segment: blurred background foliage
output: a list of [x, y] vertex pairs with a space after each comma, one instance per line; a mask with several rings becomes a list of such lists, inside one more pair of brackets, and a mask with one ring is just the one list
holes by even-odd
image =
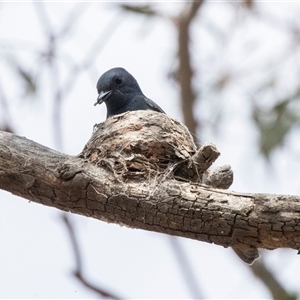
[[[300, 21], [299, 17], [300, 5], [296, 3], [277, 6], [264, 2], [244, 0], [215, 3], [207, 1], [189, 1], [164, 5], [158, 2], [88, 3], [76, 3], [62, 8], [65, 13], [61, 18], [61, 12], [56, 12], [60, 17], [56, 17], [48, 3], [38, 2], [31, 3], [35, 11], [38, 22], [37, 35], [38, 43], [25, 40], [21, 37], [11, 36], [0, 38], [0, 130], [18, 133], [18, 127], [11, 111], [11, 103], [16, 101], [21, 108], [23, 102], [33, 102], [42, 101], [45, 93], [52, 99], [52, 122], [54, 147], [59, 150], [64, 150], [63, 121], [63, 105], [80, 81], [81, 73], [86, 73], [94, 87], [99, 74], [97, 63], [101, 60], [101, 54], [106, 45], [113, 38], [120, 27], [124, 26], [128, 18], [136, 18], [137, 32], [145, 40], [157, 22], [172, 29], [174, 35], [162, 42], [171, 44], [170, 53], [164, 54], [169, 58], [167, 72], [163, 75], [171, 87], [175, 90], [181, 109], [182, 119], [196, 137], [199, 144], [204, 139], [203, 134], [211, 129], [217, 135], [226, 135], [226, 121], [239, 113], [239, 106], [247, 107], [246, 122], [250, 122], [255, 129], [257, 143], [254, 146], [267, 163], [272, 164], [272, 154], [285, 146], [287, 140], [297, 142], [299, 134], [300, 66]], [[76, 56], [76, 43], [71, 42], [76, 38], [79, 25], [91, 10], [100, 10], [104, 5], [115, 15], [105, 25], [85, 34], [93, 35], [93, 41], [84, 47], [81, 54]], [[283, 288], [261, 261], [258, 269], [252, 270], [266, 285], [275, 299], [292, 299], [297, 297]], [[1, 12], [5, 6], [14, 5], [17, 11], [18, 4], [0, 3], [0, 31], [10, 31], [9, 26], [13, 26], [17, 19], [8, 25], [1, 21]], [[7, 85], [8, 80], [14, 84], [14, 89]], [[272, 276], [274, 285], [267, 283]], [[118, 46], [121, 52], [123, 39]], [[70, 44], [74, 53], [67, 50]], [[181, 252], [173, 244], [174, 251]], [[83, 99], [92, 103], [94, 99]], [[201, 293], [197, 290], [193, 295]], [[179, 257], [185, 257], [182, 252]], [[280, 292], [275, 291], [280, 286]], [[154, 49], [158, 45], [151, 45]]]
[[[217, 120], [206, 120], [212, 116], [201, 115], [201, 110], [195, 110], [195, 102], [211, 101], [207, 95], [213, 94], [216, 99], [227, 97], [232, 85], [242, 83], [244, 91], [244, 96], [249, 103], [249, 117], [257, 129], [259, 151], [267, 160], [273, 151], [283, 146], [288, 136], [299, 131], [299, 75], [300, 71], [299, 58], [300, 31], [298, 19], [290, 12], [279, 15], [280, 11], [275, 12], [264, 4], [255, 1], [225, 2], [218, 4], [224, 15], [213, 16], [206, 8], [209, 4], [201, 1], [197, 1], [185, 5], [181, 3], [178, 15], [161, 9], [159, 3], [111, 3], [111, 9], [138, 18], [155, 19], [154, 22], [167, 21], [178, 34], [177, 54], [173, 53], [174, 58], [168, 77], [177, 83], [179, 88], [185, 88], [183, 81], [192, 80], [191, 86], [184, 90], [185, 94], [180, 94], [185, 123], [201, 139], [201, 132], [197, 127], [214, 125], [217, 129], [222, 126], [222, 115], [226, 111], [217, 107], [218, 114], [214, 116]], [[1, 56], [10, 74], [22, 89], [23, 95], [19, 95], [26, 100], [33, 99], [41, 92], [44, 74], [48, 72], [52, 74], [52, 87], [53, 97], [59, 106], [75, 84], [80, 73], [94, 67], [93, 63], [115, 30], [122, 22], [111, 24], [97, 33], [98, 37], [85, 54], [80, 62], [76, 62], [64, 49], [64, 44], [74, 37], [77, 25], [82, 17], [87, 11], [87, 6], [82, 3], [76, 5], [68, 12], [62, 25], [57, 26], [46, 10], [48, 6], [36, 1], [34, 5], [39, 19], [43, 42], [38, 47], [14, 39], [1, 41]], [[2, 114], [1, 121], [1, 130], [13, 131], [13, 120], [7, 117], [9, 108], [7, 104], [9, 100], [0, 77]], [[209, 35], [210, 44], [202, 45], [197, 34], [202, 31], [202, 35]], [[59, 81], [61, 67], [69, 69], [64, 81]], [[179, 31], [185, 21], [187, 26], [183, 33], [188, 41], [183, 41]], [[270, 45], [274, 49], [268, 49], [268, 41], [264, 40], [266, 35], [274, 39]], [[211, 105], [213, 111], [218, 104], [213, 101], [205, 105]], [[254, 33], [261, 30], [268, 32], [262, 36]], [[186, 17], [191, 11], [196, 13], [190, 19]], [[187, 47], [186, 52], [180, 53], [182, 45]], [[140, 19], [140, 24], [144, 27], [147, 20]], [[24, 51], [30, 59], [24, 62]], [[208, 67], [212, 69], [208, 72], [209, 76], [205, 75]], [[57, 138], [58, 147], [62, 141]], [[59, 108], [55, 114], [59, 117]], [[244, 31], [247, 35], [242, 37]]]

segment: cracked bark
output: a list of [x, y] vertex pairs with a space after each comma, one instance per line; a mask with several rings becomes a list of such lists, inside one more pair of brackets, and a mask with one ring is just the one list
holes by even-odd
[[[127, 127], [117, 137], [115, 132], [109, 137], [107, 146], [114, 140], [116, 145], [121, 146], [124, 156], [116, 158], [115, 153], [121, 153], [119, 147], [106, 149], [103, 141], [97, 145], [98, 153], [92, 151], [89, 142], [80, 156], [70, 156], [53, 150], [28, 139], [5, 132], [0, 132], [0, 188], [16, 195], [44, 205], [98, 219], [106, 222], [198, 240], [224, 246], [253, 247], [271, 249], [285, 247], [300, 250], [300, 197], [287, 195], [257, 194], [238, 193], [214, 188], [191, 181], [197, 172], [192, 174], [186, 182], [181, 180], [168, 160], [160, 165], [157, 160], [153, 163], [153, 156], [148, 160], [145, 169], [145, 162], [141, 158], [141, 153], [136, 154], [137, 161], [128, 156], [130, 151], [119, 140], [119, 136], [132, 137], [132, 144], [136, 148], [140, 140], [137, 135], [141, 133], [144, 139], [143, 127], [138, 126], [138, 122], [144, 115], [144, 119], [149, 121], [156, 119], [164, 129], [163, 139], [169, 143], [165, 121], [166, 116], [155, 112], [134, 112], [109, 119], [108, 131], [123, 119], [129, 119], [132, 130]], [[159, 131], [155, 132], [156, 124], [151, 124], [150, 129], [152, 140], [161, 143]], [[180, 150], [179, 156], [188, 151], [186, 147]], [[191, 160], [182, 159], [191, 168]], [[159, 171], [151, 169], [153, 165], [159, 165]], [[119, 164], [114, 170], [115, 164], [112, 159], [118, 160]], [[181, 164], [174, 160], [173, 167]], [[155, 154], [160, 153], [154, 144]], [[148, 145], [144, 140], [143, 149]]]

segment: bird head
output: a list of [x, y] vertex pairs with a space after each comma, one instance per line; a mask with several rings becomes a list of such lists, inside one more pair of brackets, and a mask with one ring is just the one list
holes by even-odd
[[113, 68], [102, 74], [97, 83], [97, 87], [98, 95], [96, 103], [94, 105], [100, 104], [105, 102], [107, 106], [115, 106], [123, 105], [127, 98], [130, 93], [142, 93], [140, 88], [137, 82], [134, 77], [123, 68]]

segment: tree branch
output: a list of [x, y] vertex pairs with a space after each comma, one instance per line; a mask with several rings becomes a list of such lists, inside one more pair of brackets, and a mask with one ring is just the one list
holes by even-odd
[[[188, 144], [184, 144], [184, 140], [177, 140], [178, 136], [183, 137], [185, 133], [173, 134], [181, 128], [179, 123], [163, 114], [149, 111], [139, 111], [125, 114], [110, 118], [104, 123], [98, 126], [99, 130], [95, 133], [79, 158], [60, 153], [22, 137], [5, 132], [0, 132], [0, 188], [34, 202], [94, 218], [111, 223], [188, 238], [220, 245], [244, 248], [250, 247], [272, 249], [285, 247], [300, 250], [300, 197], [268, 194], [245, 194], [216, 189], [195, 182], [178, 180], [175, 167], [181, 164], [177, 156], [188, 155]], [[189, 160], [181, 157], [181, 161], [190, 167]], [[106, 142], [99, 137], [104, 128]], [[171, 136], [176, 137], [177, 149], [172, 143]], [[149, 155], [147, 163], [143, 161], [145, 152]], [[138, 121], [148, 121], [148, 127]], [[171, 155], [170, 149], [174, 149], [175, 157]], [[151, 169], [155, 165], [159, 166], [157, 170]], [[173, 133], [168, 132], [173, 125]], [[93, 140], [94, 148], [90, 146]]]
[[62, 216], [62, 220], [64, 223], [68, 231], [70, 238], [75, 258], [76, 265], [76, 269], [74, 272], [74, 276], [85, 286], [92, 291], [96, 293], [101, 297], [99, 298], [104, 298], [115, 299], [115, 300], [122, 299], [108, 291], [101, 287], [101, 288], [89, 282], [85, 277], [83, 273], [83, 269], [81, 255], [79, 244], [76, 237], [73, 226], [72, 225], [66, 213], [65, 212]]
[[294, 300], [298, 299], [296, 293], [292, 293], [292, 292], [288, 293], [284, 288], [281, 283], [277, 280], [272, 272], [267, 268], [266, 264], [260, 261], [256, 261], [256, 262], [250, 269], [253, 273], [256, 276], [265, 284], [268, 289], [272, 294], [273, 299], [282, 300]]
[[[184, 122], [192, 133], [196, 134], [196, 130], [200, 128], [200, 124], [196, 119], [193, 111], [196, 98], [196, 94], [192, 85], [193, 73], [194, 73], [191, 62], [190, 48], [190, 30], [191, 24], [201, 6], [204, 1], [202, 0], [195, 0], [191, 3], [187, 3], [185, 7], [178, 17], [173, 20], [177, 27], [178, 39], [178, 51], [177, 55], [179, 64], [176, 73], [176, 77], [180, 87], [181, 108], [183, 113]], [[200, 140], [196, 142], [200, 145]]]

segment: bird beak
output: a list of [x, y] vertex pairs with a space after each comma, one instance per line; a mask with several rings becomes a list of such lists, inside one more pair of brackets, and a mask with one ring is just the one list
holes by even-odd
[[94, 104], [95, 107], [98, 104], [102, 104], [104, 102], [105, 98], [109, 96], [110, 95], [112, 91], [110, 90], [108, 91], [100, 91], [99, 96], [98, 94], [97, 100]]

